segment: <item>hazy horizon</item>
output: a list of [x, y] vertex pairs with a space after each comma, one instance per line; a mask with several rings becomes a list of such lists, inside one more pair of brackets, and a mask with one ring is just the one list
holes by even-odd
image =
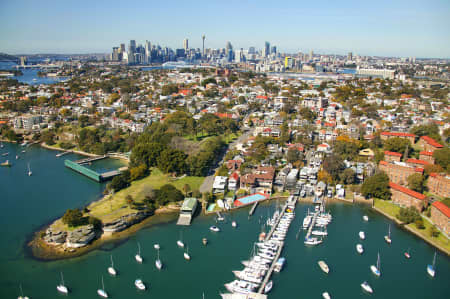
[[345, 55], [349, 52], [363, 56], [397, 57], [450, 58], [450, 40], [448, 32], [450, 25], [450, 2], [437, 0], [427, 1], [400, 0], [395, 2], [380, 0], [375, 4], [362, 1], [331, 1], [311, 2], [287, 1], [283, 3], [261, 0], [214, 2], [204, 0], [187, 2], [178, 0], [172, 1], [169, 6], [165, 3], [151, 3], [147, 1], [124, 1], [110, 0], [65, 2], [52, 0], [33, 1], [29, 0], [0, 2], [0, 52], [12, 54], [36, 53], [69, 54], [111, 53], [113, 47], [123, 43], [128, 44], [130, 39], [136, 40], [138, 44], [147, 41], [172, 48], [182, 48], [184, 38], [188, 38], [190, 48], [201, 48], [201, 35], [206, 34], [205, 48], [223, 48], [229, 40], [235, 49], [254, 47], [261, 50], [266, 40], [277, 47], [278, 51], [287, 53], [310, 52]]

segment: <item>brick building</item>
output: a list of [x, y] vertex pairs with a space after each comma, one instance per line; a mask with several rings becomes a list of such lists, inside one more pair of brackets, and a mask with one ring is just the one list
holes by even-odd
[[384, 152], [384, 158], [386, 162], [391, 162], [395, 161], [400, 162], [402, 157], [402, 154], [397, 152], [385, 151]]
[[430, 164], [434, 164], [435, 162], [435, 160], [433, 156], [433, 152], [429, 151], [421, 151], [419, 155], [419, 159], [425, 161], [429, 162]]
[[380, 136], [382, 140], [386, 140], [390, 138], [401, 138], [408, 139], [413, 145], [415, 142], [416, 135], [415, 134], [399, 132], [382, 132], [380, 135]]
[[389, 181], [389, 185], [392, 194], [391, 198], [394, 203], [401, 206], [406, 207], [414, 206], [420, 213], [427, 204], [425, 195], [399, 185]]
[[423, 174], [423, 168], [411, 167], [405, 163], [399, 162], [393, 162], [389, 163], [385, 161], [379, 161], [379, 169], [385, 172], [389, 176], [389, 180], [397, 184], [403, 185], [407, 185], [407, 178], [414, 173], [418, 173]]
[[417, 143], [418, 145], [422, 147], [424, 151], [428, 151], [432, 152], [435, 150], [443, 148], [443, 145], [439, 144], [437, 141], [430, 137], [426, 136], [422, 136]]
[[430, 192], [439, 196], [444, 197], [450, 197], [450, 177], [440, 174], [435, 173], [431, 173], [429, 177], [427, 182], [427, 186]]
[[410, 165], [408, 166], [423, 168], [427, 165], [429, 165], [429, 163], [428, 162], [423, 160], [410, 158], [406, 160], [406, 164]]
[[432, 204], [431, 209], [431, 219], [436, 226], [443, 232], [448, 236], [449, 236], [450, 232], [450, 220], [449, 222], [450, 214], [450, 208], [442, 202], [437, 201]]

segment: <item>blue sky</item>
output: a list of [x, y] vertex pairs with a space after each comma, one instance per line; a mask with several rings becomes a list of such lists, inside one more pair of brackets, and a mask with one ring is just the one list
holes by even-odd
[[441, 57], [450, 58], [450, 0], [424, 0], [379, 0], [375, 1], [319, 0], [314, 1], [218, 0], [185, 1], [175, 0], [166, 1], [104, 0], [0, 0], [0, 52], [13, 53], [75, 53], [110, 52], [112, 47], [135, 39], [139, 44], [147, 40], [165, 46], [181, 49], [184, 38], [188, 38], [190, 47], [201, 47], [201, 35], [206, 34], [206, 47], [223, 48], [228, 39], [236, 49], [254, 46], [260, 50], [266, 40], [286, 52], [308, 52], [345, 54], [350, 51], [355, 54], [389, 56]]

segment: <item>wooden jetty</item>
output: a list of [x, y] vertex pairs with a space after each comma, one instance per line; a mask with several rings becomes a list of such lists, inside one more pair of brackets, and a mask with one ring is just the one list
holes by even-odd
[[259, 201], [256, 201], [253, 205], [250, 211], [249, 212], [249, 216], [253, 215], [254, 212], [257, 206]]

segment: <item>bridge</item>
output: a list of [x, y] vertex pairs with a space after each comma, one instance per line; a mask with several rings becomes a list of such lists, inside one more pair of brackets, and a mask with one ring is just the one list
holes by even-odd
[[[65, 166], [81, 174], [86, 176], [91, 179], [97, 182], [101, 182], [106, 181], [113, 178], [113, 177], [118, 175], [121, 173], [119, 170], [115, 170], [103, 173], [99, 173], [82, 165], [76, 161], [75, 162], [70, 160], [65, 160], [64, 162]], [[83, 159], [82, 162], [88, 159]], [[102, 159], [105, 157], [101, 157]], [[83, 162], [86, 163], [88, 162]]]

